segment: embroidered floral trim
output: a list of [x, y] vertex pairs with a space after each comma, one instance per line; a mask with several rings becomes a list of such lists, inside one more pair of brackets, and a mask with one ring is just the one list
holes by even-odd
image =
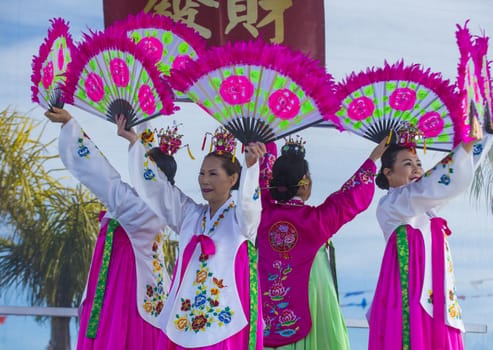
[[144, 298], [143, 307], [146, 313], [156, 317], [160, 314], [164, 306], [164, 304], [167, 298], [167, 291], [164, 290], [164, 278], [165, 268], [162, 255], [160, 252], [164, 243], [163, 234], [159, 233], [153, 243], [152, 249], [153, 255], [152, 254], [153, 273], [156, 278], [156, 284], [146, 284], [146, 291]]
[[156, 176], [153, 170], [149, 168], [149, 159], [147, 154], [145, 155], [144, 166], [144, 173], [143, 175], [145, 180], [149, 180], [156, 181], [155, 176], [156, 178]]
[[438, 183], [448, 186], [451, 182], [451, 179], [450, 174], [454, 174], [454, 168], [450, 166], [454, 163], [453, 158], [454, 152], [452, 152], [444, 158], [435, 166], [426, 172], [425, 171], [424, 177], [428, 177], [435, 171], [441, 167], [442, 169], [447, 168], [447, 172], [441, 175], [439, 181], [438, 179]]
[[154, 132], [150, 129], [146, 129], [141, 133], [139, 138], [141, 143], [146, 147], [148, 148], [152, 148], [153, 147], [154, 139], [155, 141]]
[[203, 331], [215, 324], [221, 327], [230, 323], [234, 315], [234, 311], [228, 306], [222, 306], [220, 299], [221, 289], [229, 287], [223, 283], [223, 279], [219, 279], [211, 273], [207, 264], [208, 257], [201, 254], [200, 261], [201, 263], [199, 268], [196, 272], [196, 276], [193, 285], [197, 286], [194, 298], [188, 299], [181, 298], [181, 314], [176, 314], [176, 318], [174, 322], [177, 329], [185, 332], [192, 331], [196, 333]]
[[[174, 322], [177, 329], [185, 332], [192, 331], [196, 333], [200, 331], [205, 331], [214, 324], [222, 327], [231, 323], [235, 313], [229, 306], [221, 304], [220, 296], [222, 288], [227, 288], [222, 279], [216, 276], [210, 270], [208, 265], [209, 255], [201, 254], [199, 258], [200, 263], [192, 286], [196, 286], [195, 297], [188, 299], [181, 298], [181, 313], [175, 315], [176, 318]], [[231, 202], [221, 213], [213, 223], [207, 234], [209, 236], [213, 233], [228, 211], [235, 207], [235, 203]], [[207, 209], [205, 209], [202, 218], [202, 231], [205, 231]]]
[[476, 156], [480, 155], [483, 151], [483, 144], [479, 143], [475, 143], [477, 144], [474, 144], [473, 149], [473, 155]]
[[283, 284], [283, 281], [287, 280], [288, 276], [292, 271], [289, 261], [285, 266], [281, 260], [277, 260], [273, 262], [274, 272], [268, 274], [268, 280], [273, 282], [269, 288], [263, 295], [268, 296], [270, 300], [264, 303], [264, 310], [268, 310], [264, 317], [265, 325], [264, 336], [268, 336], [273, 332], [274, 332], [284, 337], [290, 337], [296, 334], [299, 329], [297, 324], [300, 319], [293, 310], [289, 308], [289, 302], [285, 300], [289, 292], [290, 288], [286, 288]]
[[341, 190], [344, 191], [350, 190], [350, 189], [355, 187], [361, 184], [368, 184], [373, 183], [374, 174], [368, 169], [361, 169], [358, 173], [354, 175], [342, 186]]
[[83, 131], [83, 136], [78, 138], [78, 141], [79, 147], [77, 151], [77, 152], [80, 158], [81, 157], [89, 158], [90, 152], [89, 148], [84, 144], [84, 138], [88, 138], [88, 137]]
[[432, 305], [433, 305], [433, 291], [429, 289], [428, 291], [428, 295], [427, 302]]
[[447, 309], [448, 314], [452, 319], [461, 320], [462, 318], [461, 309], [459, 305], [455, 290], [450, 290], [449, 288], [448, 293], [448, 298], [449, 300], [447, 304], [448, 308]]
[[[212, 226], [209, 230], [207, 234], [209, 236], [213, 233], [226, 214], [229, 210], [235, 207], [235, 204], [233, 200], [227, 207], [226, 207], [214, 222]], [[206, 216], [207, 212], [207, 208], [206, 208], [203, 213], [201, 225], [203, 233], [205, 234]]]
[[258, 187], [255, 190], [252, 198], [254, 199], [252, 200], [258, 200], [260, 197], [260, 187]]

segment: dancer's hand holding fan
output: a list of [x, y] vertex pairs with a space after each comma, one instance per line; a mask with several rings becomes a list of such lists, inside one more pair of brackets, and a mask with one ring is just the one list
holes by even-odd
[[432, 73], [429, 69], [425, 70], [418, 64], [406, 66], [402, 60], [392, 65], [386, 63], [382, 68], [370, 68], [359, 73], [352, 73], [338, 85], [338, 95], [342, 104], [340, 110], [336, 114], [342, 127], [349, 131], [378, 143], [386, 136], [399, 134], [398, 130], [411, 128], [413, 135], [420, 138], [417, 142], [416, 147], [445, 151], [449, 151], [462, 140], [463, 128], [463, 121], [460, 114], [460, 97], [453, 86], [438, 73]]
[[[127, 19], [115, 23], [106, 30], [118, 33], [124, 33], [146, 51], [147, 54], [157, 66], [159, 71], [165, 76], [169, 76], [172, 68], [180, 68], [190, 60], [194, 60], [205, 51], [206, 43], [205, 39], [201, 37], [199, 33], [182, 23], [176, 22], [172, 19], [163, 15], [146, 13], [142, 12], [137, 15], [129, 15]], [[179, 96], [183, 95], [180, 92], [174, 91]]]
[[32, 73], [31, 77], [32, 85], [31, 89], [32, 93], [32, 101], [37, 103], [45, 109], [51, 109], [52, 105], [58, 108], [63, 108], [64, 103], [61, 86], [65, 80], [64, 74], [69, 63], [72, 59], [76, 50], [75, 45], [69, 32], [69, 23], [60, 18], [55, 18], [50, 20], [51, 24], [47, 36], [41, 45], [37, 56], [33, 56], [32, 65]]
[[138, 47], [134, 42], [125, 36], [117, 35], [110, 33], [91, 33], [91, 35], [85, 34], [85, 40], [78, 46], [78, 53], [68, 67], [67, 78], [64, 88], [64, 97], [67, 102], [97, 116], [115, 123], [115, 115], [125, 114], [128, 128], [161, 115], [170, 115], [176, 110], [169, 85], [160, 78], [160, 74], [155, 64], [142, 48]]
[[267, 143], [308, 127], [325, 119], [329, 119], [338, 108], [338, 102], [334, 95], [335, 85], [331, 76], [315, 61], [300, 53], [283, 46], [254, 41], [256, 42], [240, 42], [210, 49], [194, 61], [190, 61], [184, 68], [172, 69], [170, 80], [173, 88], [183, 92], [220, 123], [240, 141], [244, 144], [256, 141]]

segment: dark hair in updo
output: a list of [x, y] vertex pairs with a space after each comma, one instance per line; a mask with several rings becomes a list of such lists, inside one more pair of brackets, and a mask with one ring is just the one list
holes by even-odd
[[309, 171], [308, 163], [304, 158], [304, 156], [289, 153], [285, 153], [275, 161], [272, 171], [272, 178], [270, 182], [270, 193], [272, 198], [278, 201], [286, 201], [292, 199], [297, 193], [299, 188], [298, 183]]
[[147, 152], [152, 161], [154, 161], [158, 167], [166, 176], [169, 182], [173, 185], [175, 184], [174, 178], [177, 170], [177, 164], [173, 156], [166, 154], [161, 151], [159, 147], [154, 147]]
[[387, 148], [383, 154], [381, 158], [381, 167], [376, 177], [375, 182], [378, 187], [382, 189], [389, 189], [389, 183], [387, 177], [383, 174], [383, 170], [387, 168], [393, 169], [395, 163], [397, 158], [398, 153], [403, 150], [409, 150], [409, 148], [401, 145], [395, 144], [390, 144]]
[[204, 159], [211, 157], [215, 157], [221, 160], [221, 164], [226, 173], [230, 176], [234, 174], [238, 174], [238, 178], [236, 182], [231, 189], [236, 191], [239, 187], [240, 179], [242, 167], [237, 158], [235, 157], [233, 162], [233, 154], [228, 152], [211, 152], [204, 157]]

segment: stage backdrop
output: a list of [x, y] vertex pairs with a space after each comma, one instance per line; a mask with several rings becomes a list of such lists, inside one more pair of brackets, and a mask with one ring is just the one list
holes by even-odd
[[245, 41], [258, 38], [274, 43], [280, 43], [301, 51], [318, 60], [325, 67], [325, 39], [324, 16], [324, 0], [318, 0], [103, 0], [104, 18], [106, 28], [115, 21], [125, 19], [128, 14], [136, 14], [141, 11], [165, 15], [185, 23], [199, 32], [208, 42], [208, 46], [219, 46], [231, 41]]

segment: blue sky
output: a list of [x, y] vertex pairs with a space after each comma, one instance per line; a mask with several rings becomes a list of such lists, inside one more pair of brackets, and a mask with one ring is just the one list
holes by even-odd
[[[402, 58], [408, 63], [420, 63], [434, 71], [441, 72], [445, 78], [455, 80], [459, 54], [455, 42], [455, 25], [470, 19], [469, 29], [475, 34], [483, 30], [493, 37], [493, 2], [489, 0], [417, 0], [413, 1], [391, 0], [362, 0], [342, 1], [325, 1], [326, 13], [326, 69], [338, 80], [353, 71], [357, 72], [369, 66], [381, 66], [385, 60], [392, 62]], [[72, 36], [77, 42], [88, 29], [103, 29], [102, 0], [75, 1], [69, 0], [46, 1], [18, 0], [0, 3], [0, 107], [24, 113], [37, 120], [43, 120], [43, 110], [30, 101], [31, 58], [37, 51], [46, 34], [51, 17], [62, 17], [70, 22]], [[473, 206], [467, 193], [452, 202], [442, 211], [454, 233], [450, 239], [455, 264], [458, 292], [466, 298], [461, 302], [466, 323], [488, 324], [493, 329], [493, 217], [483, 208]], [[385, 242], [375, 220], [375, 204], [383, 193], [378, 189], [372, 207], [341, 229], [334, 239], [337, 251], [337, 261], [340, 284], [341, 303], [360, 303], [363, 297], [370, 301], [377, 277]], [[321, 203], [326, 196], [337, 189], [367, 157], [374, 145], [368, 141], [347, 133], [340, 133], [331, 129], [311, 128], [300, 133], [307, 141], [307, 155], [314, 181], [312, 197], [309, 202], [314, 205]], [[127, 144], [116, 136], [114, 125], [72, 107], [68, 108], [123, 176], [127, 180]], [[183, 123], [184, 142], [189, 143], [196, 158], [202, 158], [200, 148], [205, 131], [212, 131], [217, 125], [213, 119], [191, 104], [180, 104], [181, 110], [173, 117]], [[196, 184], [196, 175], [200, 164], [198, 160], [192, 161], [184, 151], [177, 154], [178, 165], [177, 185], [197, 200], [202, 200]], [[14, 334], [22, 334], [20, 329], [31, 322], [9, 317], [4, 325], [0, 325], [0, 345], [18, 349], [36, 349]], [[467, 349], [493, 349], [493, 334], [485, 336], [467, 335], [466, 340]], [[366, 333], [360, 330], [350, 330], [353, 349], [365, 349]], [[347, 319], [363, 319], [366, 308], [349, 306], [342, 308]], [[432, 166], [444, 154], [433, 152], [420, 155], [426, 168]], [[48, 332], [35, 331], [35, 343], [44, 350]], [[57, 137], [59, 126], [49, 124], [46, 130], [46, 140]], [[355, 291], [365, 291], [360, 295], [344, 298], [343, 294]], [[8, 298], [9, 303], [20, 305], [25, 301]], [[166, 120], [155, 120], [155, 126], [165, 125]], [[56, 149], [48, 149], [49, 154], [57, 153]], [[0, 297], [0, 304], [6, 300]]]

